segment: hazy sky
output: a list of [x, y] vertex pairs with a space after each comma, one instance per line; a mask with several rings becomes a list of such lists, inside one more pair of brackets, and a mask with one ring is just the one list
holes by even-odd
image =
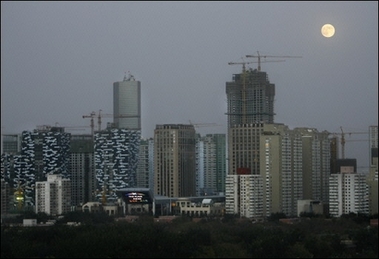
[[[216, 123], [221, 126], [197, 128], [199, 133], [226, 133], [226, 102], [225, 83], [232, 80], [233, 74], [242, 72], [242, 65], [228, 65], [228, 62], [257, 61], [253, 58], [242, 58], [250, 54], [285, 56], [302, 56], [302, 58], [284, 58], [285, 62], [262, 63], [262, 70], [267, 72], [271, 83], [276, 84], [275, 122], [287, 124], [291, 129], [298, 127], [313, 127], [319, 130], [340, 133], [340, 126], [346, 132], [367, 132], [370, 125], [378, 125], [378, 1], [340, 2], [249, 2], [154, 2], [37, 2], [1, 1], [1, 124], [3, 133], [20, 133], [24, 130], [33, 130], [38, 125], [59, 125], [68, 127], [89, 126], [91, 121], [81, 117], [101, 109], [104, 113], [113, 114], [113, 82], [122, 80], [127, 70], [142, 84], [142, 137], [152, 137], [156, 124], [175, 123]], [[357, 158], [359, 167], [368, 165], [368, 141], [351, 141], [368, 138], [363, 134], [348, 134], [345, 152], [347, 158]], [[326, 38], [321, 35], [321, 26], [326, 23], [334, 25], [336, 32], [332, 38]], [[103, 126], [111, 121], [112, 117], [103, 117]], [[256, 69], [256, 63], [247, 65]], [[87, 133], [79, 130], [71, 133]]]

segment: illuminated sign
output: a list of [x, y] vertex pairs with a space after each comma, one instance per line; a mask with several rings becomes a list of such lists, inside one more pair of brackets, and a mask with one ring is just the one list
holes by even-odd
[[129, 192], [125, 193], [126, 202], [129, 203], [148, 203], [150, 202], [150, 198], [148, 194], [147, 193], [137, 192]]

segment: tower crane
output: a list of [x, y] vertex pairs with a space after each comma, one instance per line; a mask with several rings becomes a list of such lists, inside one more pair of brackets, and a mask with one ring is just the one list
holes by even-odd
[[[257, 63], [259, 63], [258, 67], [260, 67], [260, 60], [259, 58], [258, 62], [254, 61], [248, 62], [228, 62], [228, 65], [242, 65], [242, 87], [243, 85], [242, 94], [242, 115], [243, 113], [242, 119], [242, 123], [245, 124], [246, 122], [246, 64]], [[270, 61], [263, 61], [264, 63], [269, 62], [282, 62], [286, 60], [272, 60]]]
[[102, 112], [101, 108], [98, 113], [97, 115], [96, 112], [92, 111], [89, 115], [84, 115], [81, 117], [86, 118], [90, 118], [91, 120], [91, 125], [90, 123], [91, 130], [91, 134], [94, 135], [94, 126], [95, 128], [94, 121], [95, 117], [97, 117], [98, 121], [98, 129], [100, 132], [101, 128], [102, 118], [104, 117], [123, 118], [135, 118], [140, 116], [134, 115], [127, 115], [123, 114], [115, 116], [114, 114], [110, 114], [102, 113]]
[[331, 133], [335, 135], [340, 135], [341, 137], [340, 141], [341, 147], [341, 158], [344, 159], [345, 159], [345, 144], [347, 140], [345, 139], [345, 135], [348, 134], [348, 135], [355, 134], [369, 134], [369, 132], [344, 132], [344, 131], [341, 125], [340, 127], [341, 133]]
[[[279, 56], [265, 55], [261, 55], [260, 56], [259, 51], [257, 51], [257, 55], [246, 55], [246, 57], [251, 58], [257, 58], [258, 60], [258, 71], [261, 71], [261, 63], [263, 63], [261, 60], [261, 58], [302, 58], [302, 56]], [[264, 62], [268, 62], [269, 61], [264, 61]]]
[[123, 114], [115, 116], [114, 114], [101, 113], [102, 111], [103, 110], [99, 110], [98, 117], [98, 129], [100, 132], [101, 128], [102, 119], [100, 118], [104, 117], [121, 118], [135, 118], [139, 116], [135, 115], [125, 115]]
[[94, 136], [94, 119], [96, 115], [97, 114], [93, 111], [92, 110], [91, 114], [87, 115], [83, 115], [82, 118], [91, 118], [91, 125], [90, 123], [91, 131], [91, 135]]
[[189, 121], [190, 125], [194, 126], [195, 128], [202, 127], [207, 127], [218, 126], [222, 126], [216, 123], [192, 123], [190, 119]]

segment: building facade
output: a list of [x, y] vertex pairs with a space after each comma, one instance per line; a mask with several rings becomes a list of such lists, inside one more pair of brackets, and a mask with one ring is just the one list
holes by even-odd
[[303, 162], [302, 136], [298, 131], [289, 129], [285, 124], [265, 124], [260, 140], [260, 175], [264, 182], [263, 197], [263, 216], [267, 217], [274, 213], [283, 213], [289, 216], [297, 216], [297, 201], [303, 198]]
[[250, 70], [233, 76], [233, 82], [226, 82], [228, 129], [228, 174], [226, 178], [226, 188], [225, 192], [226, 212], [244, 217], [267, 217], [274, 213], [282, 212], [289, 216], [297, 216], [297, 199], [311, 199], [328, 203], [328, 184], [331, 162], [331, 146], [328, 132], [319, 132], [315, 129], [307, 128], [296, 128], [292, 130], [283, 124], [274, 123], [274, 107], [275, 85], [269, 82], [266, 72]]
[[153, 190], [154, 184], [154, 140], [151, 138], [147, 139], [141, 139], [139, 153], [139, 158], [137, 172], [137, 187], [140, 188], [149, 188]]
[[228, 128], [230, 128], [234, 125], [264, 123], [274, 123], [274, 108], [275, 86], [274, 84], [270, 83], [266, 72], [251, 69], [240, 74], [233, 74], [233, 81], [226, 83], [227, 106]]
[[137, 178], [136, 178], [138, 162], [140, 140], [141, 138], [141, 132], [138, 130], [108, 128], [108, 129], [96, 132], [94, 138], [94, 151], [95, 173], [97, 186], [96, 187], [96, 199], [101, 200], [106, 195], [108, 202], [115, 202], [117, 199], [116, 190], [124, 188], [132, 188], [136, 186], [137, 182]]
[[72, 196], [72, 206], [79, 206], [83, 204], [88, 202], [93, 201], [96, 188], [95, 166], [94, 157], [94, 143], [92, 135], [72, 135], [71, 139], [70, 162], [69, 167], [72, 190], [71, 192]]
[[213, 195], [217, 193], [225, 193], [226, 165], [226, 134], [207, 134], [204, 136], [197, 135], [196, 141], [197, 172], [198, 192], [197, 190], [198, 195], [204, 196], [205, 195]]
[[122, 129], [137, 130], [141, 130], [141, 85], [140, 81], [136, 81], [131, 74], [128, 78], [125, 76], [123, 81], [113, 83], [113, 94], [114, 116], [114, 123], [116, 128]]
[[35, 213], [43, 212], [49, 215], [61, 215], [70, 211], [71, 209], [71, 180], [62, 178], [62, 176], [52, 174], [47, 176], [47, 181], [36, 182], [36, 194], [35, 198], [36, 204], [35, 209]]
[[22, 138], [21, 134], [4, 134], [2, 137], [2, 155], [3, 153], [8, 154], [18, 154], [21, 152], [21, 148]]
[[24, 194], [24, 205], [32, 208], [35, 204], [35, 181], [45, 181], [48, 174], [59, 174], [65, 178], [69, 178], [70, 142], [71, 134], [64, 132], [64, 128], [60, 127], [52, 127], [47, 125], [43, 125], [32, 131], [23, 131], [21, 135], [21, 147], [20, 152], [13, 153], [19, 149], [19, 140], [18, 135], [14, 135], [6, 146], [9, 146], [10, 153], [6, 153], [2, 154], [2, 176], [8, 183], [13, 193], [21, 186]]
[[351, 172], [340, 173], [336, 174], [331, 174], [330, 176], [329, 203], [329, 212], [331, 216], [338, 217], [344, 214], [354, 213], [358, 214], [359, 213], [369, 215], [369, 188], [366, 181], [366, 174], [354, 173], [352, 169]]
[[331, 158], [329, 132], [325, 131], [320, 132], [314, 128], [295, 128], [294, 130], [298, 131], [302, 136], [302, 150], [303, 158], [302, 156], [303, 168], [303, 199], [317, 200], [327, 204], [329, 200], [329, 186], [330, 164]]
[[378, 202], [379, 204], [378, 195], [378, 126], [370, 126], [369, 129], [369, 144], [370, 160], [369, 164], [370, 166], [368, 178], [369, 192], [369, 199], [370, 215], [373, 215], [378, 213]]
[[161, 195], [171, 197], [175, 197], [196, 196], [196, 153], [195, 149], [196, 143], [196, 133], [193, 125], [177, 124], [166, 124], [162, 125], [156, 125], [154, 132], [154, 174], [154, 195]]

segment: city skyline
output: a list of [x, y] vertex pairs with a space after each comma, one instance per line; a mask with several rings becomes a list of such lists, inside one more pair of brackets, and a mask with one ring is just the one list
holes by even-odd
[[[282, 56], [303, 56], [298, 59], [284, 58], [285, 62], [275, 63], [262, 63], [262, 69], [276, 87], [274, 107], [276, 113], [275, 121], [293, 127], [310, 127], [331, 132], [341, 132], [340, 127], [346, 132], [368, 132], [369, 125], [378, 125], [378, 25], [378, 2], [195, 2], [182, 3], [156, 2], [82, 2], [76, 3], [56, 2], [2, 2], [2, 49], [1, 125], [3, 134], [13, 134], [35, 129], [37, 125], [90, 126], [90, 121], [82, 117], [100, 109], [105, 113], [113, 113], [112, 94], [112, 85], [130, 72], [141, 84], [141, 120], [142, 136], [146, 138], [152, 137], [156, 124], [217, 123], [218, 127], [202, 127], [195, 130], [201, 133], [226, 133], [227, 127], [225, 83], [232, 80], [233, 74], [241, 73], [242, 66], [229, 66], [228, 62], [257, 61], [246, 56], [255, 54]], [[359, 171], [368, 171], [369, 141], [349, 141], [366, 138], [361, 135], [346, 135], [346, 158], [357, 158]], [[322, 37], [321, 26], [330, 22], [336, 29], [334, 37], [329, 38]], [[252, 63], [246, 67], [256, 68], [258, 64]], [[113, 119], [104, 117], [104, 125]], [[82, 131], [72, 131], [74, 135]]]

